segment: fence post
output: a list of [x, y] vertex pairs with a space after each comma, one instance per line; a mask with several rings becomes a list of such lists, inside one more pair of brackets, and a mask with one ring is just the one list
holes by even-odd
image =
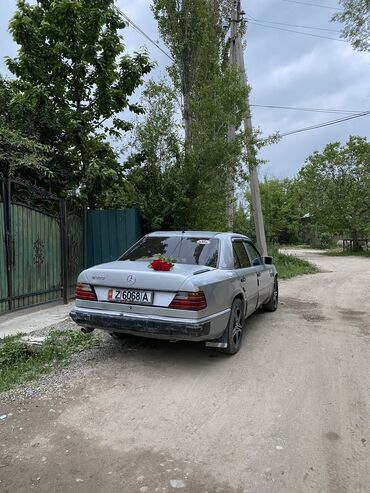
[[62, 276], [63, 294], [63, 298], [64, 304], [68, 304], [68, 247], [67, 234], [68, 236], [67, 227], [67, 220], [66, 199], [60, 199], [60, 214], [61, 236], [61, 244]]
[[4, 208], [5, 230], [6, 252], [7, 280], [8, 298], [8, 302], [9, 310], [13, 310], [13, 270], [14, 260], [12, 244], [11, 221], [11, 182], [9, 177], [4, 177]]
[[86, 203], [84, 203], [83, 206], [83, 247], [84, 251], [83, 260], [83, 269], [87, 269], [87, 253], [88, 243], [87, 245], [88, 239], [88, 225], [87, 227], [88, 222], [87, 215], [88, 215]]

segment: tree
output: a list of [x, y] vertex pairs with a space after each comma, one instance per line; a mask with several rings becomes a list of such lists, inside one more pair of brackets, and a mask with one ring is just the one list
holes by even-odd
[[176, 90], [181, 92], [184, 100], [183, 117], [185, 124], [185, 148], [184, 171], [186, 177], [184, 194], [188, 204], [186, 222], [191, 228], [227, 230], [226, 204], [230, 197], [229, 192], [230, 178], [237, 174], [243, 141], [240, 134], [232, 143], [228, 139], [228, 128], [231, 126], [239, 128], [246, 109], [246, 96], [247, 88], [243, 86], [239, 72], [228, 64], [228, 48], [223, 27], [227, 19], [226, 11], [230, 2], [226, 0], [186, 0], [179, 2], [172, 0], [153, 0], [153, 11], [158, 23], [161, 34], [175, 61], [169, 70]]
[[260, 190], [262, 207], [264, 215], [266, 234], [268, 242], [276, 243], [291, 244], [296, 243], [299, 239], [300, 220], [304, 213], [301, 208], [300, 199], [297, 188], [295, 179], [283, 178], [285, 179], [269, 179], [265, 178], [265, 181], [260, 184]]
[[180, 127], [176, 113], [177, 103], [177, 94], [164, 78], [158, 82], [150, 80], [146, 85], [141, 101], [145, 111], [145, 115], [135, 126], [131, 144], [132, 152], [127, 164], [128, 170], [127, 179], [132, 189], [132, 205], [138, 208], [141, 212], [145, 222], [145, 228], [150, 230], [172, 228], [176, 227], [183, 211], [182, 201], [183, 197], [183, 187], [181, 186], [183, 157]]
[[0, 173], [6, 177], [11, 177], [17, 175], [22, 175], [32, 179], [48, 179], [53, 175], [49, 167], [49, 151], [48, 147], [38, 143], [33, 134], [29, 119], [18, 103], [14, 99], [15, 94], [13, 82], [7, 80], [0, 76]]
[[23, 136], [17, 131], [12, 130], [5, 125], [2, 119], [0, 119], [0, 173], [7, 177], [15, 176], [20, 174], [29, 178], [34, 177], [46, 176], [48, 177], [52, 176], [48, 166], [47, 147], [40, 144], [31, 139]]
[[321, 231], [336, 234], [350, 234], [354, 242], [354, 247], [358, 248], [358, 239], [363, 235], [367, 236], [370, 232], [370, 144], [365, 137], [350, 136], [346, 145], [342, 145], [338, 142], [327, 145], [322, 153], [316, 152], [309, 156], [304, 166], [297, 176], [303, 190], [306, 210], [311, 214], [314, 222]]
[[250, 237], [251, 239], [255, 240], [254, 231], [252, 227], [252, 223], [250, 211], [239, 202], [234, 211], [233, 224], [233, 231], [236, 233], [243, 234]]
[[130, 102], [130, 96], [141, 83], [143, 75], [149, 72], [151, 67], [146, 53], [125, 54], [120, 31], [126, 26], [112, 0], [39, 0], [35, 6], [22, 0], [18, 0], [16, 13], [10, 23], [10, 30], [16, 43], [20, 46], [17, 58], [7, 60], [8, 68], [16, 77], [23, 104], [32, 108], [35, 114], [40, 142], [52, 146], [54, 150], [53, 166], [59, 181], [59, 190], [79, 188], [87, 197], [91, 208], [96, 204], [95, 190], [88, 189], [92, 165], [97, 173], [96, 163], [104, 148], [110, 156], [105, 156], [104, 175], [108, 168], [119, 176], [118, 162], [109, 150], [108, 136], [117, 137], [131, 128], [130, 124], [121, 118], [120, 113], [126, 109], [139, 114], [143, 108]]
[[337, 21], [343, 23], [344, 27], [341, 36], [349, 41], [356, 50], [363, 51], [370, 51], [370, 0], [340, 0], [340, 4], [343, 8], [343, 11], [339, 12], [333, 16], [332, 21]]

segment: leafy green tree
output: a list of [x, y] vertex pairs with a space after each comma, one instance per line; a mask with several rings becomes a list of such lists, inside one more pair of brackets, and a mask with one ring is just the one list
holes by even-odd
[[[260, 193], [266, 234], [266, 238], [269, 244], [275, 243], [284, 244], [294, 244], [301, 240], [301, 219], [305, 212], [302, 202], [301, 189], [296, 179], [292, 178], [277, 179], [273, 178], [269, 179], [265, 177], [264, 181], [260, 183]], [[255, 228], [253, 215], [248, 213], [246, 217], [249, 221], [248, 228], [249, 234], [253, 238]], [[251, 199], [249, 190], [246, 194], [246, 198], [250, 205]]]
[[48, 167], [47, 147], [38, 143], [33, 140], [23, 136], [17, 131], [11, 129], [5, 125], [2, 119], [0, 119], [0, 172], [6, 177], [21, 175], [26, 176], [29, 178], [46, 177], [53, 176]]
[[15, 97], [17, 93], [14, 89], [14, 85], [12, 81], [7, 80], [0, 76], [0, 171], [5, 177], [9, 177], [19, 175], [27, 176], [28, 178], [41, 180], [48, 179], [53, 175], [49, 167], [49, 156], [50, 150], [45, 146], [38, 143], [32, 131], [32, 125], [27, 115], [21, 106], [16, 102]]
[[337, 21], [343, 23], [344, 25], [342, 33], [342, 37], [348, 40], [356, 50], [363, 51], [370, 51], [370, 0], [340, 0], [339, 4], [343, 7], [343, 11], [339, 12], [333, 16], [332, 21]]
[[[105, 184], [108, 170], [116, 174], [119, 168], [109, 148], [108, 137], [118, 137], [132, 126], [121, 117], [121, 112], [127, 109], [138, 114], [143, 108], [130, 102], [130, 96], [142, 82], [143, 75], [150, 71], [151, 66], [146, 53], [136, 53], [132, 56], [125, 53], [120, 31], [125, 27], [125, 23], [115, 6], [113, 0], [39, 0], [33, 5], [23, 0], [17, 0], [17, 10], [9, 26], [15, 42], [20, 46], [17, 58], [7, 60], [8, 69], [16, 76], [19, 90], [19, 97], [24, 105], [31, 107], [35, 115], [40, 142], [54, 148], [53, 166], [59, 181], [59, 190], [79, 188], [87, 197], [91, 208], [96, 204], [96, 188], [89, 189], [92, 173], [95, 185], [99, 179], [99, 168], [102, 172], [102, 180]], [[105, 149], [104, 166], [95, 165]]]
[[358, 240], [361, 236], [370, 234], [370, 144], [365, 137], [351, 136], [346, 145], [342, 145], [338, 142], [327, 145], [322, 153], [316, 152], [309, 156], [304, 166], [297, 176], [304, 194], [302, 195], [306, 209], [312, 216], [314, 222], [322, 232], [336, 234], [346, 234], [351, 236], [354, 241], [354, 247], [358, 248]]
[[234, 232], [248, 236], [254, 240], [253, 233], [254, 231], [252, 227], [251, 215], [249, 210], [240, 203], [239, 203], [234, 211], [233, 224], [233, 230]]
[[158, 82], [148, 81], [142, 96], [142, 104], [146, 111], [144, 116], [135, 126], [131, 144], [132, 153], [127, 165], [128, 169], [127, 180], [132, 188], [132, 205], [140, 210], [144, 219], [146, 229], [153, 230], [157, 229], [174, 228], [178, 225], [178, 221], [184, 208], [182, 204], [183, 197], [182, 174], [183, 151], [180, 134], [181, 128], [176, 114], [177, 102], [177, 94], [165, 79]]
[[301, 208], [300, 199], [295, 180], [287, 178], [283, 179], [271, 179], [269, 180], [265, 178], [265, 181], [260, 184], [260, 190], [262, 207], [264, 215], [266, 234], [268, 242], [291, 244], [296, 243], [299, 239], [300, 220], [304, 213]]
[[224, 0], [186, 0], [182, 2], [171, 0], [153, 0], [153, 11], [158, 23], [161, 34], [175, 61], [169, 70], [175, 87], [183, 96], [183, 117], [185, 124], [185, 156], [184, 165], [185, 185], [184, 196], [188, 204], [186, 223], [189, 227], [200, 229], [212, 229], [223, 230], [227, 229], [226, 205], [230, 197], [230, 177], [234, 178], [237, 173], [244, 139], [239, 134], [233, 142], [229, 142], [228, 131], [230, 126], [239, 128], [242, 118], [246, 111], [246, 98], [247, 88], [243, 86], [239, 72], [228, 64], [228, 49], [223, 26], [227, 20], [226, 12], [231, 2]]

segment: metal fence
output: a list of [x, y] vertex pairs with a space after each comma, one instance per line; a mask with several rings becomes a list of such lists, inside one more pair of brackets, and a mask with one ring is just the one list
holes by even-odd
[[65, 302], [74, 295], [74, 286], [78, 273], [83, 269], [85, 262], [85, 224], [83, 207], [79, 204], [59, 198], [50, 192], [27, 181], [19, 178], [6, 179], [0, 175], [0, 313], [24, 307], [61, 299]]
[[117, 259], [120, 255], [137, 241], [142, 235], [141, 219], [139, 213], [136, 209], [126, 209], [122, 210], [89, 210], [87, 214], [87, 265], [88, 267]]

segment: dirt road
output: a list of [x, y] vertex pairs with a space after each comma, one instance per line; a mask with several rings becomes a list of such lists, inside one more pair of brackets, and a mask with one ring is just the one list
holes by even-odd
[[87, 363], [81, 375], [76, 375], [57, 392], [38, 395], [21, 403], [0, 403], [1, 411], [13, 413], [0, 426], [0, 489], [3, 493], [44, 492], [104, 492], [143, 493], [180, 491], [193, 493], [344, 492], [370, 492], [370, 258], [323, 257], [313, 253], [298, 251], [322, 267], [322, 273], [281, 282], [281, 304], [277, 313], [257, 313], [249, 319], [242, 350], [232, 358], [191, 344], [154, 342], [119, 344], [101, 360]]

